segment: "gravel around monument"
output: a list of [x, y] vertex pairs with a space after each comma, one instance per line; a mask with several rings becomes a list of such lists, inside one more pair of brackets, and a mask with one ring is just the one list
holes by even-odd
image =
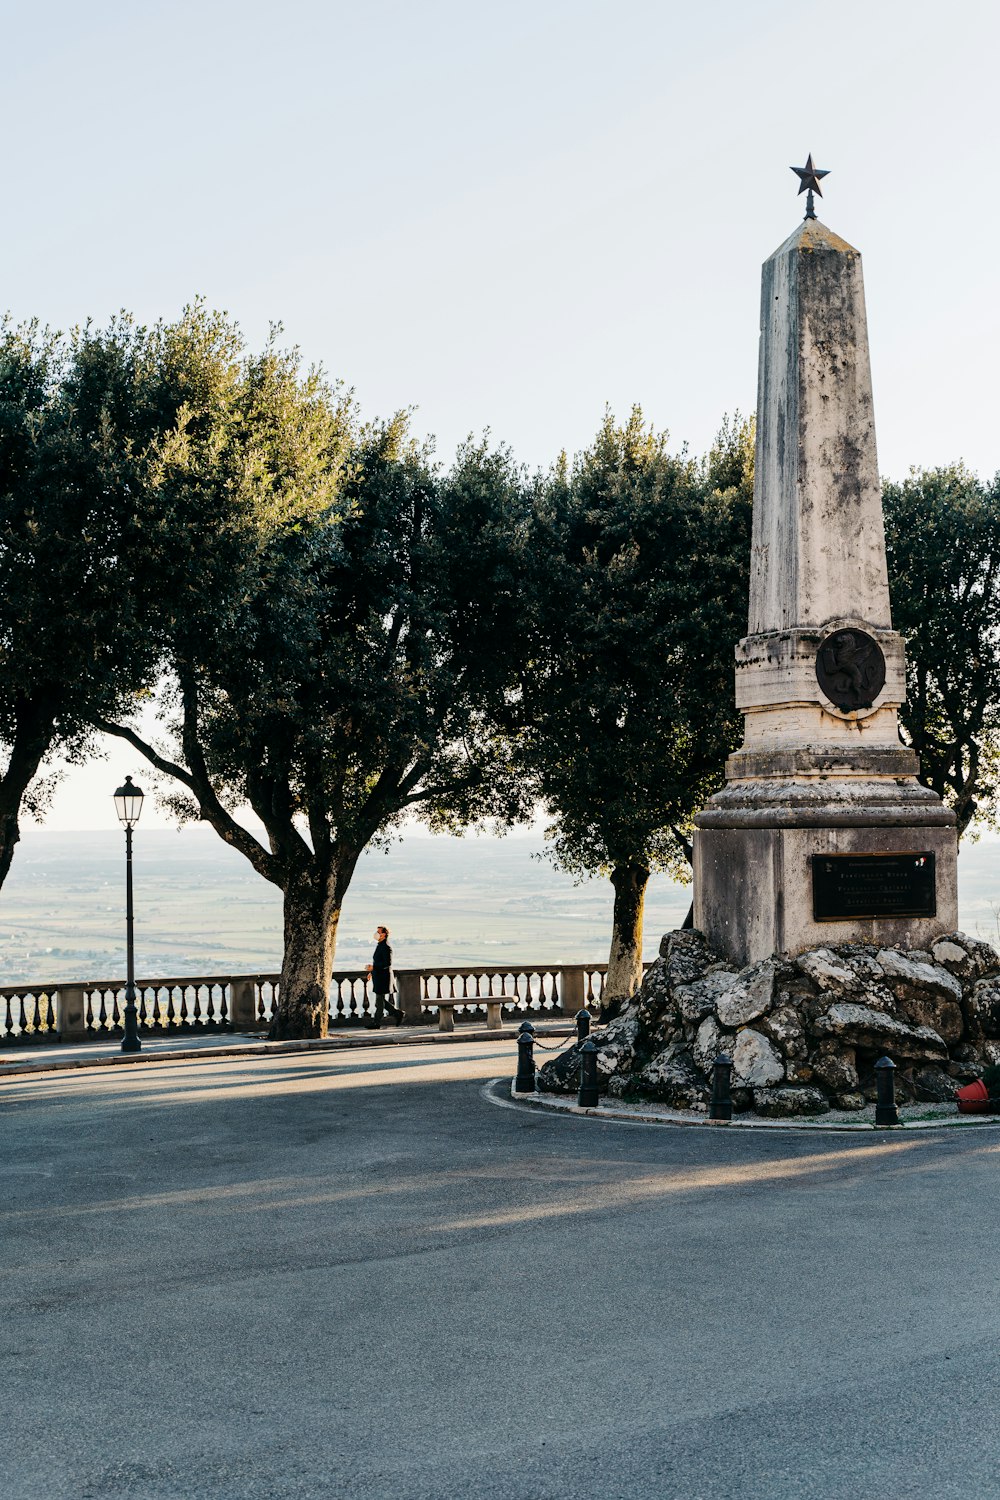
[[[600, 1091], [614, 1098], [654, 1100], [681, 1109], [708, 1110], [713, 1062], [723, 1052], [733, 1058], [733, 1108], [775, 1118], [815, 1115], [835, 1110], [860, 1111], [876, 1096], [874, 1063], [885, 1054], [896, 1062], [896, 1094], [899, 1101], [951, 1102], [957, 1089], [1000, 1061], [1000, 952], [959, 932], [939, 939], [930, 951], [852, 944], [812, 948], [794, 957], [773, 957], [742, 969], [721, 960], [700, 931], [683, 930], [667, 933], [639, 991], [607, 1026], [594, 1030]], [[579, 1043], [545, 1064], [536, 1077], [539, 1092], [570, 1093], [579, 1087]]]

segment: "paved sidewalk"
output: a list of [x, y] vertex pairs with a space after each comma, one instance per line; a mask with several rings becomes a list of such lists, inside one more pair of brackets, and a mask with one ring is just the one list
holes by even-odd
[[[259, 1032], [143, 1037], [140, 1053], [122, 1053], [120, 1039], [66, 1044], [51, 1042], [0, 1047], [0, 1078], [73, 1069], [140, 1065], [147, 1062], [182, 1061], [316, 1051], [438, 1043], [442, 1044], [508, 1040], [513, 1045], [518, 1029], [513, 1024], [496, 1031], [473, 1025], [459, 1025], [453, 1033], [441, 1033], [435, 1025], [411, 1027], [388, 1027], [377, 1031], [354, 1027], [331, 1031], [326, 1039], [270, 1042]], [[537, 1037], [569, 1037], [574, 1034], [573, 1026], [562, 1020], [533, 1022]]]

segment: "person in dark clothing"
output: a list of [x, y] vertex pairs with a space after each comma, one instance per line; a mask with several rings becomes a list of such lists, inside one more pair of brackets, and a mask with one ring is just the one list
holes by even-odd
[[402, 1018], [401, 1012], [392, 1005], [390, 997], [395, 992], [395, 980], [392, 967], [393, 954], [389, 941], [389, 928], [380, 925], [375, 931], [376, 945], [372, 962], [366, 968], [371, 978], [372, 988], [375, 999], [375, 1010], [374, 1021], [365, 1024], [371, 1029], [379, 1029], [387, 1010], [400, 1025]]

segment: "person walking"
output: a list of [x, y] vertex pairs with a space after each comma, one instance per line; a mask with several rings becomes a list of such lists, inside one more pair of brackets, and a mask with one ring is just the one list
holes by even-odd
[[375, 933], [376, 945], [372, 961], [367, 967], [367, 972], [370, 976], [375, 1000], [375, 1012], [373, 1021], [366, 1023], [367, 1029], [380, 1029], [386, 1010], [391, 1013], [397, 1024], [402, 1023], [402, 1013], [393, 1006], [390, 998], [395, 992], [395, 979], [392, 967], [393, 955], [389, 940], [389, 929], [384, 926], [377, 926]]

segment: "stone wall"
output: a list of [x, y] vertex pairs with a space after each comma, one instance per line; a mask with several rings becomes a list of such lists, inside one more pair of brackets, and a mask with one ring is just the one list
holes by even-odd
[[[855, 944], [813, 948], [792, 958], [770, 958], [741, 969], [722, 961], [699, 931], [667, 933], [641, 988], [618, 1017], [595, 1030], [600, 1091], [619, 1097], [636, 1097], [699, 1110], [708, 1108], [712, 1064], [721, 1052], [733, 1058], [733, 1107], [772, 1116], [821, 1113], [833, 1107], [854, 1111], [875, 1098], [874, 1062], [886, 1054], [896, 1063], [897, 1097], [902, 1101], [951, 1099], [959, 1086], [980, 1076], [985, 1066], [1000, 1063], [1000, 952], [960, 933], [948, 934], [928, 951]], [[539, 1090], [575, 1093], [579, 1078], [579, 1049], [575, 1045], [539, 1069]]]

